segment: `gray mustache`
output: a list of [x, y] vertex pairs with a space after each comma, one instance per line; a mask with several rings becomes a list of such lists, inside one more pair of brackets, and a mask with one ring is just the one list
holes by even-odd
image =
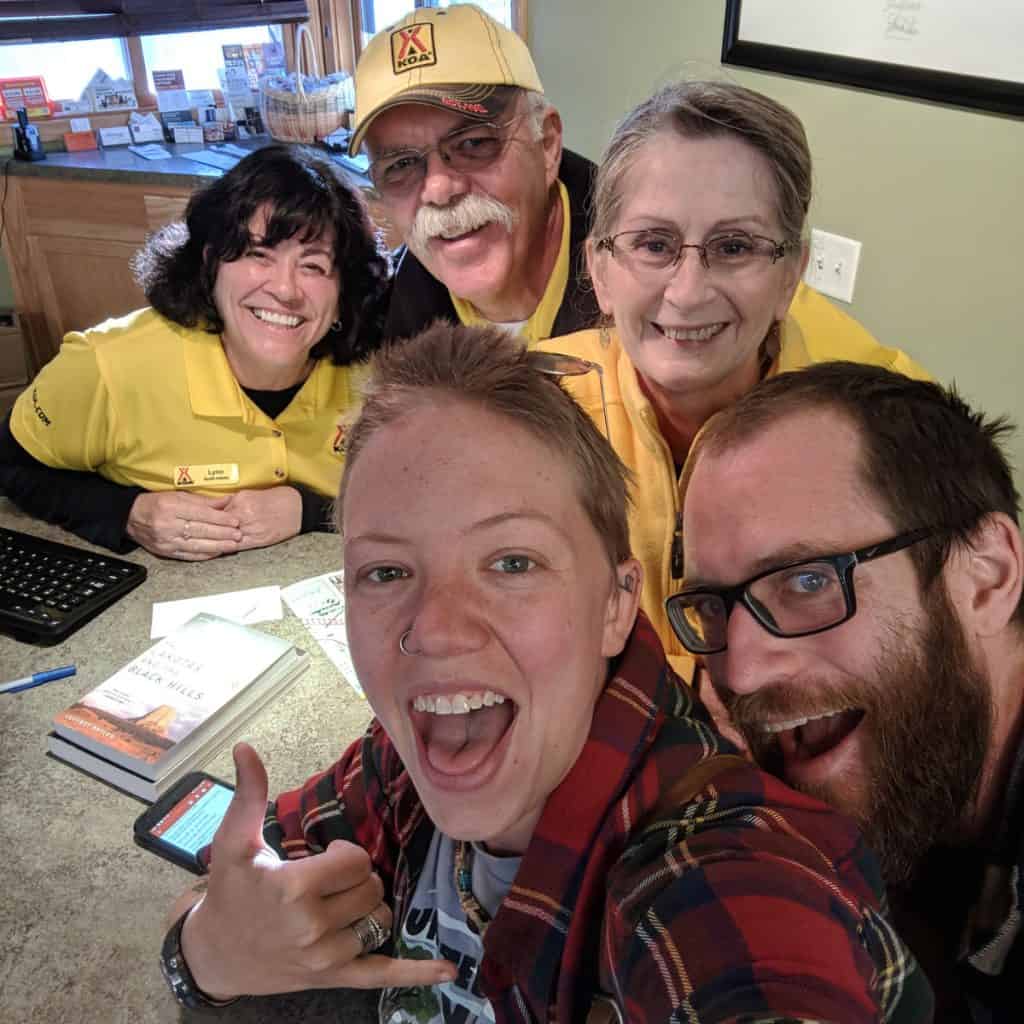
[[499, 223], [506, 231], [511, 232], [516, 222], [516, 214], [510, 207], [488, 196], [470, 194], [463, 197], [454, 205], [442, 207], [434, 206], [423, 206], [417, 211], [409, 236], [408, 243], [413, 252], [424, 249], [433, 237], [456, 237], [491, 223]]

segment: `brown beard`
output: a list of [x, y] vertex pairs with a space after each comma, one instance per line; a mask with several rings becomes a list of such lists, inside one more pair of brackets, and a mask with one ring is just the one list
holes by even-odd
[[785, 778], [777, 742], [758, 726], [768, 718], [809, 717], [840, 706], [862, 710], [866, 762], [861, 776], [800, 788], [855, 818], [878, 857], [887, 883], [896, 884], [910, 881], [924, 854], [936, 844], [953, 845], [959, 840], [963, 823], [976, 797], [992, 725], [991, 695], [985, 678], [972, 659], [961, 627], [940, 580], [924, 594], [925, 627], [909, 634], [893, 628], [881, 647], [872, 678], [858, 679], [842, 687], [782, 683], [748, 695], [720, 694], [759, 764]]

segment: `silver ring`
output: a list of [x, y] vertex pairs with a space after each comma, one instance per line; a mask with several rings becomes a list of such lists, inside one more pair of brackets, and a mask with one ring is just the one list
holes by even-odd
[[406, 656], [414, 656], [420, 652], [411, 650], [407, 648], [406, 643], [407, 638], [411, 635], [413, 628], [411, 627], [401, 634], [398, 645], [401, 653]]
[[188, 541], [190, 538], [190, 532], [191, 522], [186, 519], [184, 524], [182, 537], [184, 541]]
[[375, 918], [372, 913], [354, 922], [350, 926], [361, 944], [362, 949], [361, 956], [369, 953], [381, 947], [388, 940], [388, 932], [380, 922]]

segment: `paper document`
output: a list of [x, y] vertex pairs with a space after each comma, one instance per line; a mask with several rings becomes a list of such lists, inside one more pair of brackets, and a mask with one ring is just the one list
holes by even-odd
[[224, 170], [231, 170], [238, 162], [238, 158], [233, 155], [214, 151], [204, 150], [179, 154], [185, 158], [202, 164], [215, 167]]
[[282, 619], [281, 588], [275, 585], [166, 602], [154, 603], [152, 610], [151, 638], [159, 638], [167, 635], [201, 612], [207, 612], [243, 625], [247, 625], [265, 621]]
[[248, 156], [253, 151], [230, 143], [225, 143], [211, 147], [218, 152], [231, 154], [241, 158]]
[[343, 573], [339, 571], [300, 581], [281, 590], [285, 602], [311, 633], [331, 661], [360, 696], [366, 696], [359, 684], [349, 651], [345, 623], [345, 604], [343, 586]]
[[166, 111], [189, 110], [191, 106], [188, 92], [182, 88], [177, 90], [158, 90], [156, 94], [158, 108], [161, 112]]
[[145, 145], [134, 145], [128, 147], [130, 152], [145, 159], [156, 160], [170, 159], [173, 155], [161, 146], [156, 144], [149, 144]]

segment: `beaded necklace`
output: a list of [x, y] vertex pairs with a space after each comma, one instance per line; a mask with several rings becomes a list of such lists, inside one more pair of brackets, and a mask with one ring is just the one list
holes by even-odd
[[472, 889], [472, 868], [474, 852], [472, 843], [460, 840], [455, 844], [454, 865], [454, 884], [459, 901], [467, 920], [478, 935], [482, 938], [492, 918], [475, 896]]

